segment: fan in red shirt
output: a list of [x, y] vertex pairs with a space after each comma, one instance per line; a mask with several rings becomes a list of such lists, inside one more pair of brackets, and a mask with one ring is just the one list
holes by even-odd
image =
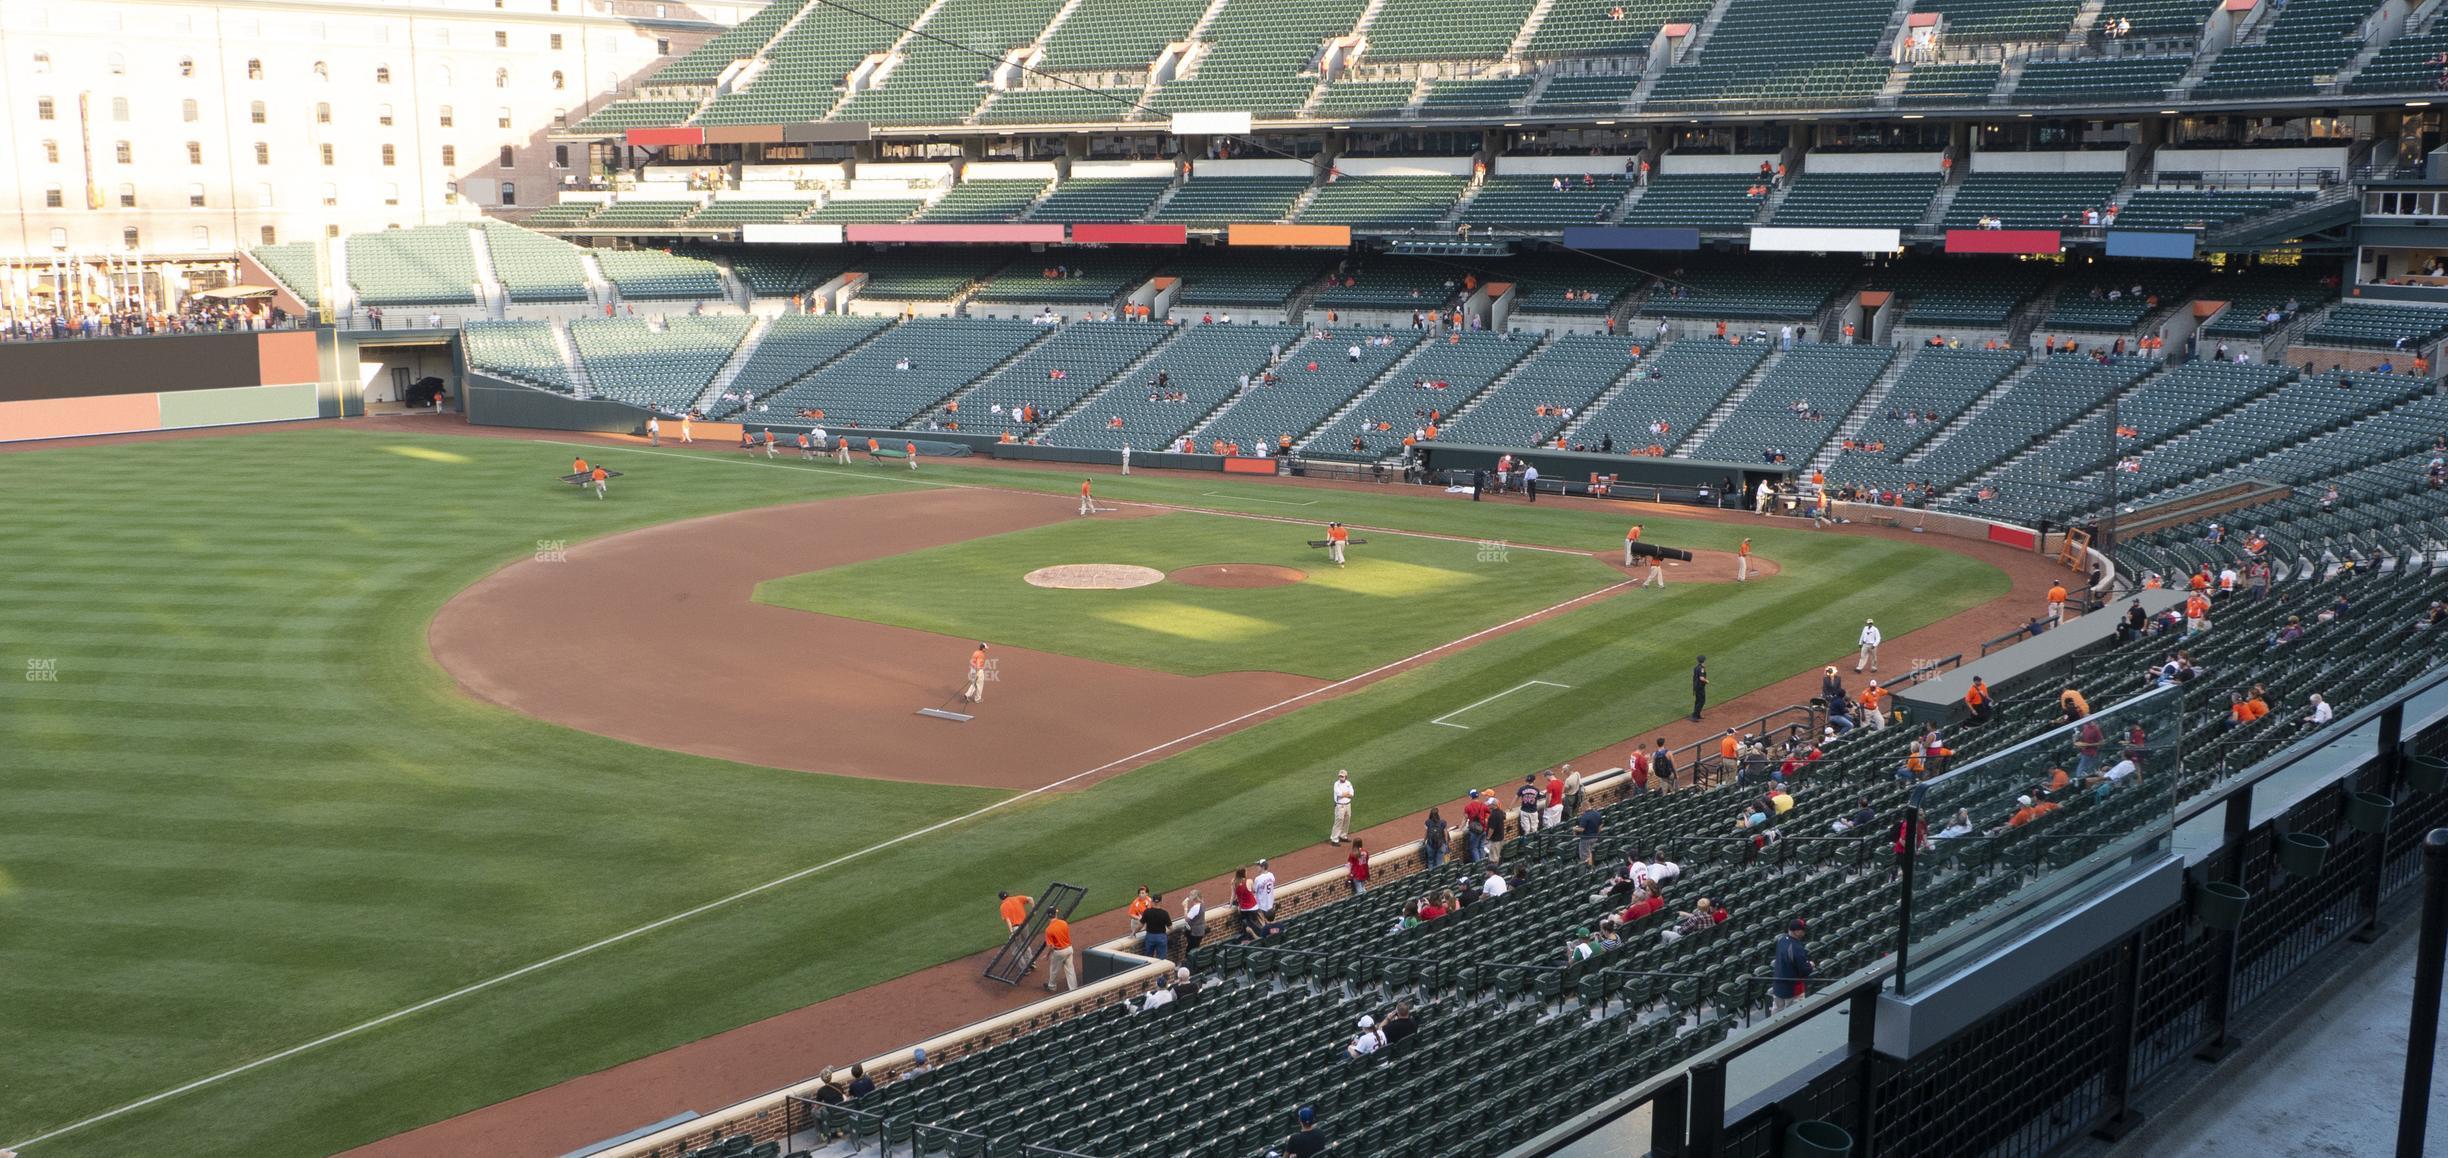
[[1355, 836], [1352, 841], [1353, 850], [1347, 859], [1348, 883], [1351, 893], [1357, 895], [1366, 891], [1370, 872], [1369, 857], [1361, 840]]

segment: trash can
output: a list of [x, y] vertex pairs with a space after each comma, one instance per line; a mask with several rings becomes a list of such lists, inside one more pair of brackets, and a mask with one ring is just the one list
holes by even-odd
[[2226, 932], [2236, 931], [2240, 926], [2250, 894], [2240, 886], [2225, 881], [2213, 881], [2202, 884], [2195, 894], [2193, 905], [2195, 914], [2205, 927]]
[[2303, 832], [2289, 832], [2280, 835], [2275, 844], [2275, 858], [2280, 867], [2292, 877], [2307, 878], [2317, 876], [2321, 871], [2331, 846], [2329, 841], [2317, 835]]
[[1832, 1122], [1815, 1120], [1794, 1123], [1787, 1132], [1781, 1158], [1849, 1158], [1853, 1150], [1853, 1139], [1849, 1132]]

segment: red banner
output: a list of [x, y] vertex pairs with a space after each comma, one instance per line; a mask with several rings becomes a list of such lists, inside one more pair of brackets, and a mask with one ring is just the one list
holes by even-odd
[[626, 143], [633, 146], [651, 147], [696, 145], [703, 142], [704, 131], [700, 128], [692, 126], [681, 127], [633, 128], [627, 130], [625, 136]]
[[2036, 549], [2037, 541], [2033, 532], [2024, 528], [2001, 525], [1992, 523], [1988, 527], [1988, 537], [1991, 541], [2025, 549]]
[[1949, 229], [1945, 236], [1945, 252], [1952, 254], [2057, 254], [2062, 246], [2061, 233], [2055, 230], [2011, 230]]
[[1181, 246], [1187, 243], [1187, 227], [1182, 225], [1136, 224], [1075, 224], [1070, 227], [1070, 241], [1081, 244]]

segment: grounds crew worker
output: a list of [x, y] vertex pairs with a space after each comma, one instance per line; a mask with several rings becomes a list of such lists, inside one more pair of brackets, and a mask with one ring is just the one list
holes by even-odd
[[1738, 569], [1737, 582], [1747, 582], [1748, 569], [1751, 546], [1751, 540], [1747, 537], [1742, 539], [1737, 551]]
[[1348, 530], [1341, 522], [1329, 523], [1327, 534], [1329, 557], [1331, 562], [1339, 567], [1345, 564], [1345, 551], [1349, 536]]
[[1092, 490], [1091, 479], [1082, 479], [1080, 486], [1080, 497], [1078, 514], [1084, 516], [1093, 514], [1095, 509], [1092, 497]]
[[963, 702], [982, 703], [984, 683], [986, 679], [988, 645], [980, 641], [970, 657], [966, 688], [962, 696]]
[[585, 476], [589, 474], [589, 465], [582, 455], [574, 458], [571, 474]]
[[1627, 568], [1632, 566], [1635, 558], [1633, 545], [1639, 541], [1642, 533], [1642, 524], [1634, 523], [1628, 531], [1625, 539], [1624, 564]]
[[608, 474], [604, 467], [596, 466], [590, 473], [591, 482], [599, 500], [605, 497]]
[[1033, 898], [1023, 895], [1017, 895], [1004, 891], [998, 894], [1000, 905], [1000, 913], [1010, 933], [1017, 933], [1026, 920], [1031, 907], [1034, 903]]
[[918, 470], [918, 452], [913, 441], [907, 441], [904, 448], [905, 456], [909, 469], [913, 471]]

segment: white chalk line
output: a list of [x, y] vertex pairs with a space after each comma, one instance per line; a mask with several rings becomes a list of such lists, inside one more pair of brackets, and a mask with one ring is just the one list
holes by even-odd
[[[930, 824], [676, 913], [276, 1052], [9, 1145], [8, 1149], [24, 1149], [253, 1071], [701, 915], [924, 836], [974, 820], [1029, 799], [1312, 698], [1364, 681], [1386, 672], [1630, 586], [1627, 579], [1302, 693], [1092, 768], [1010, 796], [961, 815]], [[696, 454], [675, 456], [700, 460]]]
[[1543, 680], [1530, 680], [1511, 688], [1449, 712], [1428, 722], [1430, 723], [1469, 731], [1469, 726], [1449, 723], [1450, 718], [1532, 686], [1544, 686], [1566, 690], [1570, 690], [1570, 686]]

